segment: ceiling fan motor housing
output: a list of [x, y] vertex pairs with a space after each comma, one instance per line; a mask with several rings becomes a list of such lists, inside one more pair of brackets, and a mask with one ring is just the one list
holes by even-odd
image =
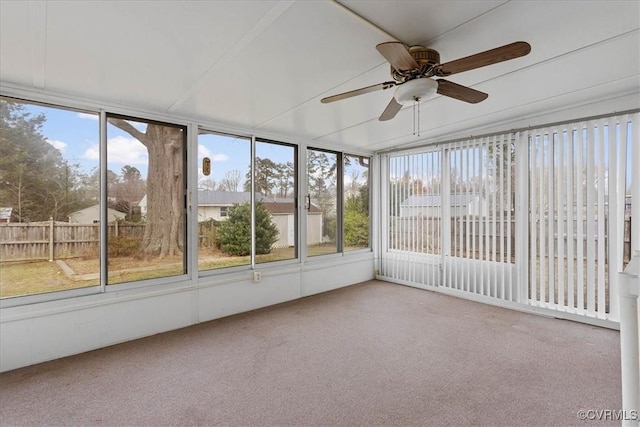
[[429, 71], [434, 65], [440, 64], [440, 56], [438, 51], [421, 46], [411, 46], [408, 50], [413, 59], [419, 64], [419, 68], [412, 70], [396, 70], [391, 66], [391, 76], [397, 81], [404, 81], [408, 78], [413, 78], [418, 75], [422, 75]]

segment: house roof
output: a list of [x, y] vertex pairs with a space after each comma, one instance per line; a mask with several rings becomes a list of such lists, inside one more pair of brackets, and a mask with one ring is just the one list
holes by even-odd
[[[251, 193], [249, 192], [234, 192], [222, 191], [202, 190], [198, 190], [198, 206], [209, 205], [213, 205], [220, 206], [238, 204], [249, 202]], [[256, 199], [263, 196], [256, 193]]]
[[[75, 216], [80, 214], [91, 213], [99, 213], [99, 205], [94, 205], [89, 207], [75, 211], [69, 214], [69, 216]], [[107, 208], [107, 211], [108, 215], [111, 215], [117, 218], [125, 218], [126, 214], [124, 213], [111, 208]]]
[[[410, 196], [399, 205], [402, 207], [442, 207], [442, 195], [438, 194], [416, 194]], [[450, 194], [450, 207], [467, 207], [471, 202], [480, 196], [477, 194]]]
[[[224, 191], [198, 190], [198, 206], [228, 206], [245, 203], [250, 201], [251, 192], [234, 192]], [[269, 212], [274, 213], [295, 213], [295, 198], [268, 197], [256, 192], [255, 200], [263, 203]], [[309, 212], [323, 212], [318, 207], [312, 204]]]
[[[251, 192], [245, 192], [219, 191], [205, 190], [198, 190], [198, 205], [231, 205], [244, 203], [250, 201]], [[273, 203], [293, 203], [293, 198], [282, 198], [265, 196], [256, 192], [255, 197], [256, 201], [269, 201]]]

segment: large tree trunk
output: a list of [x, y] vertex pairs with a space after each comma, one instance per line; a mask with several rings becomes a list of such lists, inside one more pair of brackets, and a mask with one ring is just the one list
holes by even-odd
[[184, 134], [180, 128], [169, 127], [149, 124], [146, 133], [148, 137], [147, 145], [149, 158], [147, 185], [147, 214], [145, 231], [143, 241], [143, 248], [146, 255], [156, 255], [160, 257], [176, 255], [182, 252], [183, 248], [184, 231], [183, 146]]
[[184, 170], [184, 163], [183, 159], [185, 134], [182, 128], [149, 123], [145, 133], [140, 132], [124, 120], [111, 118], [110, 123], [129, 133], [147, 147], [149, 159], [147, 181], [147, 206], [146, 223], [142, 246], [145, 256], [157, 256], [161, 258], [168, 256], [178, 255], [183, 252], [184, 232], [184, 186], [183, 182]]

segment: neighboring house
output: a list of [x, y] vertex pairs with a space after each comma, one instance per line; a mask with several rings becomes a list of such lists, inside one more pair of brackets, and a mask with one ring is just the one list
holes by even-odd
[[[400, 217], [405, 217], [424, 216], [429, 217], [441, 215], [442, 203], [442, 195], [438, 194], [416, 194], [410, 196], [400, 203]], [[488, 206], [484, 198], [477, 194], [469, 193], [471, 194], [452, 194], [449, 196], [451, 216], [466, 215], [479, 215], [486, 216], [488, 212]]]
[[[100, 209], [99, 205], [95, 205], [72, 213], [68, 216], [68, 222], [73, 223], [80, 223], [84, 224], [95, 223], [99, 222], [100, 216]], [[111, 223], [112, 222], [118, 220], [125, 220], [126, 214], [110, 208], [107, 208], [107, 222]]]
[[[271, 213], [273, 221], [279, 231], [278, 239], [273, 247], [287, 247], [295, 245], [295, 200], [291, 198], [277, 198], [264, 196], [256, 193], [255, 200], [263, 203], [266, 209]], [[212, 219], [220, 221], [226, 220], [228, 210], [235, 205], [250, 202], [251, 192], [238, 192], [198, 190], [198, 222]], [[322, 231], [323, 221], [322, 212], [316, 205], [312, 205], [307, 217], [307, 244], [317, 244], [322, 242]]]
[[[223, 221], [227, 219], [228, 210], [235, 205], [250, 202], [250, 192], [241, 192], [198, 190], [198, 222], [210, 220]], [[256, 201], [261, 201], [272, 216], [272, 220], [279, 230], [278, 240], [273, 247], [287, 247], [295, 245], [295, 202], [293, 198], [279, 198], [267, 197], [256, 193]], [[322, 211], [316, 206], [312, 204], [307, 216], [307, 244], [317, 244], [322, 242], [322, 234], [323, 222]], [[146, 216], [147, 211], [146, 194], [139, 203], [142, 216]]]
[[0, 223], [7, 223], [11, 222], [13, 209], [12, 207], [0, 207]]
[[[224, 191], [198, 190], [198, 222], [212, 219], [220, 221], [226, 219], [228, 210], [236, 204], [241, 204], [250, 201], [250, 192], [234, 192]], [[256, 200], [261, 201], [265, 197], [256, 193]]]

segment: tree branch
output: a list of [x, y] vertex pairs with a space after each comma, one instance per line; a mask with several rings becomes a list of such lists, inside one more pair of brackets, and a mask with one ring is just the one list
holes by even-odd
[[109, 118], [109, 123], [128, 133], [132, 136], [140, 141], [143, 145], [148, 146], [148, 139], [146, 134], [141, 132], [128, 122], [122, 119], [113, 118]]

